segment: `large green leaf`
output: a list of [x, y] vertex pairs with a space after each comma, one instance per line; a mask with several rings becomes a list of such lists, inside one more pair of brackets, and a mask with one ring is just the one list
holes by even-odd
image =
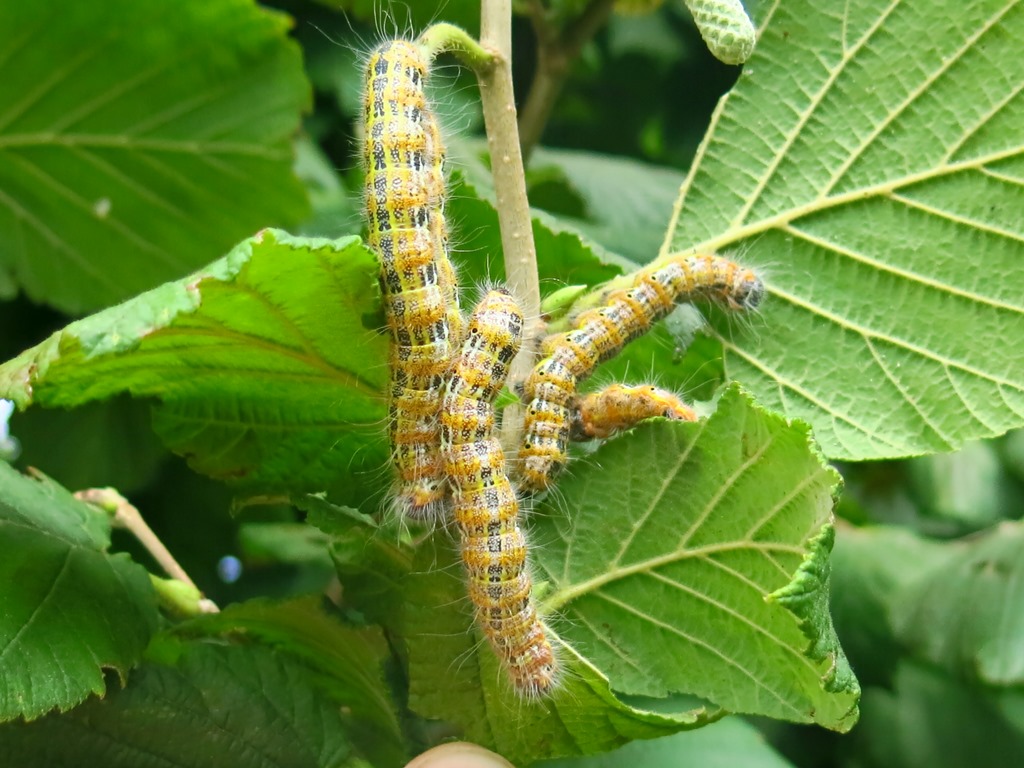
[[302, 188], [292, 172], [293, 153], [289, 142], [310, 99], [298, 47], [287, 39], [288, 19], [245, 0], [109, 0], [81, 3], [35, 0], [0, 5], [0, 24], [6, 41], [0, 52], [0, 269], [0, 287], [12, 276], [32, 298], [73, 313], [109, 304], [200, 267], [226, 251], [234, 243], [262, 226], [297, 222], [307, 209]]
[[802, 426], [794, 426], [756, 407], [734, 388], [728, 390], [707, 422], [654, 424], [607, 443], [559, 485], [559, 494], [572, 514], [562, 513], [558, 502], [541, 505], [532, 538], [542, 543], [535, 561], [553, 588], [541, 608], [564, 617], [563, 637], [607, 675], [616, 690], [653, 697], [677, 691], [701, 696], [731, 711], [760, 714], [847, 731], [856, 722], [857, 685], [836, 638], [828, 611], [829, 556], [834, 535], [830, 523], [838, 476], [822, 464]]
[[265, 230], [201, 272], [74, 323], [0, 368], [0, 395], [20, 404], [69, 407], [123, 392], [160, 399], [154, 425], [173, 451], [187, 456], [194, 468], [245, 489], [262, 492], [320, 490], [339, 477], [368, 465], [376, 470], [384, 463], [384, 405], [386, 338], [375, 330], [381, 326], [375, 259], [354, 237], [335, 241], [294, 238], [276, 230]]
[[[382, 530], [338, 539], [333, 551], [348, 600], [390, 628], [409, 664], [410, 706], [422, 715], [455, 722], [465, 738], [490, 746], [515, 762], [602, 752], [637, 738], [651, 738], [706, 724], [722, 707], [847, 730], [856, 720], [858, 690], [828, 617], [828, 557], [832, 542], [831, 512], [837, 476], [824, 466], [808, 440], [807, 430], [758, 409], [736, 390], [728, 390], [708, 422], [648, 424], [605, 444], [558, 486], [558, 498], [541, 504], [531, 520], [535, 582], [541, 609], [554, 631], [565, 672], [561, 689], [538, 703], [516, 699], [490, 647], [473, 627], [455, 545], [442, 531], [414, 551], [385, 542]], [[666, 698], [679, 692], [699, 697], [685, 703]]]
[[53, 709], [67, 710], [92, 695], [106, 692], [105, 670], [116, 670], [122, 681], [139, 660], [157, 623], [156, 605], [146, 571], [123, 555], [108, 556], [109, 516], [73, 498], [66, 490], [46, 479], [32, 480], [17, 473], [4, 462], [0, 464], [0, 603], [0, 722], [20, 717], [31, 720]]
[[202, 617], [180, 631], [187, 633], [214, 634], [243, 637], [275, 648], [279, 656], [289, 655], [299, 659], [317, 672], [316, 683], [343, 711], [342, 720], [352, 742], [379, 768], [402, 765], [406, 757], [403, 739], [389, 691], [383, 681], [382, 665], [390, 650], [378, 629], [357, 629], [346, 626], [324, 611], [317, 598], [308, 597], [282, 602], [255, 600], [231, 606], [221, 613]]
[[131, 768], [198, 768], [232, 766], [239, 768], [330, 768], [357, 764], [346, 740], [340, 708], [317, 688], [315, 678], [303, 664], [259, 646], [240, 647], [186, 644], [166, 664], [150, 662], [136, 670], [128, 687], [60, 716], [51, 716], [32, 724], [0, 727], [0, 751], [11, 765], [96, 765]]
[[855, 459], [890, 457], [951, 449], [969, 438], [998, 434], [1024, 422], [1024, 218], [1024, 59], [1019, 53], [1024, 33], [1024, 5], [1014, 0], [866, 0], [838, 5], [807, 0], [765, 3], [759, 43], [735, 89], [721, 103], [681, 194], [661, 255], [705, 249], [732, 252], [764, 270], [770, 292], [754, 334], [722, 334], [728, 375], [752, 389], [762, 403], [810, 422], [827, 455]]

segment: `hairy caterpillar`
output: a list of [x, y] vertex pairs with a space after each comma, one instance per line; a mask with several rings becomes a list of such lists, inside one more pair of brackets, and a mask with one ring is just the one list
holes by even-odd
[[756, 34], [754, 27], [740, 0], [685, 0], [697, 27], [710, 52], [723, 63], [736, 65], [744, 63], [749, 57], [755, 44]]
[[367, 61], [364, 106], [366, 133], [364, 148], [365, 196], [369, 246], [380, 256], [383, 303], [392, 337], [389, 434], [398, 481], [395, 505], [408, 516], [421, 519], [436, 517], [444, 508], [447, 491], [439, 449], [437, 414], [446, 372], [462, 328], [454, 273], [447, 255], [447, 227], [444, 216], [444, 150], [437, 121], [429, 109], [423, 87], [430, 62], [418, 46], [402, 39], [381, 43]]
[[594, 393], [580, 396], [576, 401], [573, 411], [571, 437], [575, 439], [607, 438], [617, 432], [631, 428], [641, 421], [654, 417], [662, 417], [674, 420], [693, 421], [697, 419], [696, 413], [680, 398], [672, 392], [650, 385], [631, 386], [620, 384], [614, 384]]
[[555, 686], [558, 664], [532, 600], [532, 582], [526, 564], [527, 545], [518, 523], [518, 499], [505, 471], [505, 458], [499, 442], [493, 435], [495, 420], [493, 403], [505, 380], [511, 363], [520, 346], [524, 321], [521, 312], [507, 291], [489, 291], [473, 311], [469, 323], [467, 337], [455, 361], [445, 390], [440, 417], [442, 453], [454, 495], [454, 516], [461, 535], [462, 558], [468, 574], [468, 594], [475, 609], [476, 619], [508, 673], [515, 690], [526, 698], [544, 695]]
[[764, 283], [751, 271], [716, 255], [694, 255], [679, 257], [639, 272], [630, 288], [612, 292], [601, 307], [583, 312], [576, 320], [575, 329], [563, 334], [556, 334], [545, 340], [542, 351], [543, 358], [535, 367], [523, 386], [523, 398], [526, 408], [524, 431], [519, 452], [521, 478], [524, 489], [534, 491], [546, 488], [551, 478], [566, 462], [571, 420], [571, 409], [579, 381], [590, 375], [596, 365], [616, 355], [626, 343], [646, 333], [654, 322], [668, 314], [679, 302], [702, 298], [711, 300], [733, 310], [756, 309], [764, 295]]

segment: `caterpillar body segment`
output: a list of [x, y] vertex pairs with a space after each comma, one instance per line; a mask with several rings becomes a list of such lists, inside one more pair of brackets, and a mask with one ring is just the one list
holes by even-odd
[[560, 470], [568, 458], [569, 427], [571, 422], [572, 406], [579, 379], [593, 359], [594, 355], [582, 356], [578, 354], [578, 344], [565, 341], [575, 332], [569, 332], [532, 371], [523, 386], [523, 400], [525, 404], [524, 432], [519, 451], [519, 471], [521, 482], [526, 489], [538, 490], [547, 486], [546, 478]]
[[433, 519], [444, 513], [448, 489], [439, 452], [437, 415], [445, 378], [461, 326], [455, 275], [447, 255], [448, 232], [444, 214], [444, 148], [438, 124], [429, 107], [424, 90], [429, 61], [415, 44], [400, 39], [383, 43], [372, 52], [367, 63], [364, 108], [366, 135], [363, 151], [368, 245], [378, 254], [384, 308], [392, 338], [389, 431], [392, 461], [397, 474], [395, 505], [404, 515], [416, 519]]
[[615, 384], [599, 391], [581, 396], [577, 399], [572, 421], [571, 436], [574, 441], [609, 437], [617, 433], [631, 428], [645, 419], [659, 417], [682, 421], [697, 421], [696, 412], [677, 395], [669, 391], [650, 385], [633, 386], [621, 384]]
[[429, 204], [433, 214], [430, 221], [431, 235], [437, 257], [438, 280], [443, 292], [451, 337], [455, 346], [460, 343], [464, 325], [459, 298], [457, 276], [449, 256], [449, 231], [444, 213], [447, 196], [447, 190], [445, 166], [447, 157], [438, 121], [435, 119], [428, 121], [430, 155], [433, 161], [429, 166], [430, 176], [430, 187], [428, 191]]
[[659, 293], [664, 302], [657, 307], [658, 318], [666, 316], [679, 302], [703, 299], [710, 300], [730, 310], [747, 311], [756, 310], [764, 299], [765, 288], [763, 283], [753, 270], [743, 267], [728, 259], [715, 255], [695, 255], [678, 257], [640, 274], [645, 281], [668, 288], [667, 293]]
[[574, 330], [549, 337], [542, 345], [543, 358], [535, 367], [524, 384], [525, 424], [519, 451], [519, 467], [523, 491], [538, 491], [547, 488], [552, 478], [566, 464], [572, 417], [570, 408], [576, 397], [577, 384], [592, 373], [596, 365], [613, 357], [630, 341], [644, 334], [680, 302], [705, 299], [737, 311], [756, 309], [764, 298], [764, 285], [754, 272], [716, 255], [699, 254], [674, 258], [638, 272], [630, 287], [609, 293], [603, 306], [585, 311], [576, 318]]
[[558, 664], [532, 600], [532, 584], [527, 565], [527, 543], [518, 522], [519, 502], [505, 470], [505, 456], [494, 433], [495, 419], [493, 402], [507, 378], [509, 367], [520, 346], [524, 320], [512, 297], [503, 291], [490, 291], [475, 309], [469, 321], [464, 343], [452, 367], [441, 407], [441, 452], [454, 497], [454, 517], [461, 536], [461, 553], [468, 577], [468, 595], [474, 607], [476, 621], [508, 673], [513, 689], [523, 697], [532, 698], [548, 694], [557, 682]]

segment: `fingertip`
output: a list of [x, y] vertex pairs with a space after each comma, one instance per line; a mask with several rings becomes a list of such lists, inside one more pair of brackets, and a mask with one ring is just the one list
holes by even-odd
[[480, 746], [465, 742], [454, 742], [435, 747], [421, 754], [408, 763], [407, 768], [515, 768], [512, 764], [500, 756]]

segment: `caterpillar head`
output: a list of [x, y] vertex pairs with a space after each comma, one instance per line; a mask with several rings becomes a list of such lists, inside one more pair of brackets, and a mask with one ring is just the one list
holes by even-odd
[[739, 279], [729, 298], [730, 309], [750, 311], [758, 309], [764, 298], [766, 291], [763, 281], [748, 269]]

